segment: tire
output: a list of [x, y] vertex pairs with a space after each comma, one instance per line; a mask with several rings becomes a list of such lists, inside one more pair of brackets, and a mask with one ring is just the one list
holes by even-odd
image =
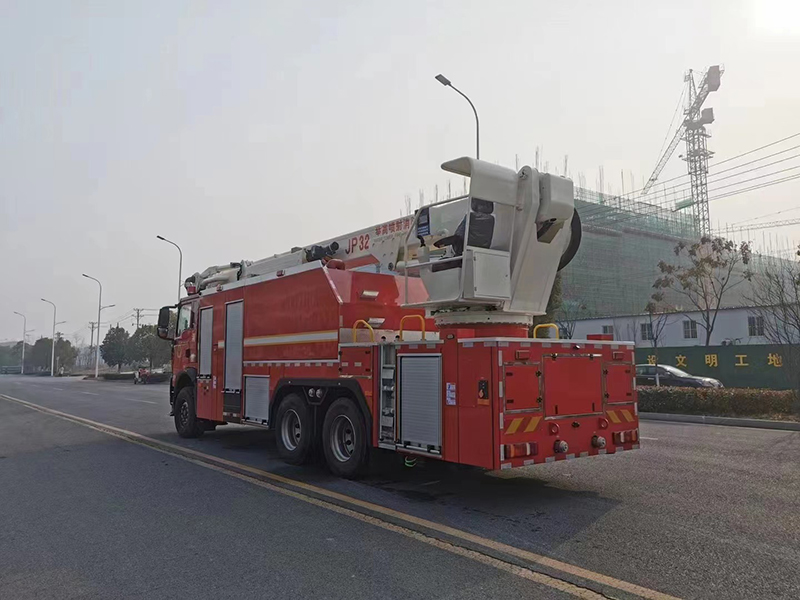
[[328, 467], [333, 474], [347, 479], [356, 478], [364, 472], [368, 463], [369, 451], [367, 440], [367, 431], [362, 414], [354, 401], [349, 398], [340, 398], [331, 405], [326, 414], [323, 425], [322, 438], [323, 450]]
[[296, 394], [289, 394], [282, 401], [277, 409], [275, 430], [278, 453], [285, 462], [294, 465], [301, 465], [307, 462], [311, 456], [313, 429], [313, 422], [311, 410], [305, 400]]
[[175, 401], [174, 408], [174, 419], [176, 430], [180, 437], [185, 438], [196, 438], [201, 436], [205, 430], [202, 421], [196, 417], [195, 394], [193, 387], [187, 386], [180, 390]]

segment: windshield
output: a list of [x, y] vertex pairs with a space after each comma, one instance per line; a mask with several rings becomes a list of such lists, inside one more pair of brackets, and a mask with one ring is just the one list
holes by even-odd
[[675, 367], [667, 365], [660, 365], [663, 369], [672, 374], [677, 376], [686, 377], [691, 375], [684, 371]]

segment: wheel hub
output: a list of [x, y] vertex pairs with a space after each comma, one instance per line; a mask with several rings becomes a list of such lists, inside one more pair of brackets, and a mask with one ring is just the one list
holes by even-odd
[[335, 458], [340, 462], [347, 462], [352, 456], [355, 449], [355, 437], [354, 426], [350, 418], [345, 415], [338, 415], [334, 420], [331, 431], [330, 442], [330, 448]]
[[286, 412], [281, 424], [281, 438], [284, 445], [288, 450], [292, 451], [296, 450], [300, 442], [302, 435], [301, 422], [298, 414], [293, 408]]

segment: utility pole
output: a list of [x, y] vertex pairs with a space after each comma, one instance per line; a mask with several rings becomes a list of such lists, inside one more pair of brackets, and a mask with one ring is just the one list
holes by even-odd
[[138, 331], [140, 324], [140, 320], [141, 312], [145, 309], [135, 308], [134, 309], [136, 321], [136, 328]]

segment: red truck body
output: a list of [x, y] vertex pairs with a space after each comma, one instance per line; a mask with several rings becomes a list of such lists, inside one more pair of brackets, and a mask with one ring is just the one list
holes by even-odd
[[[325, 453], [334, 472], [350, 477], [356, 469], [339, 469], [330, 457], [338, 444], [347, 459], [356, 444], [491, 469], [500, 469], [629, 450], [639, 447], [633, 344], [606, 339], [572, 340], [530, 338], [526, 327], [487, 324], [436, 328], [423, 309], [402, 306], [426, 300], [427, 293], [420, 279], [334, 268], [317, 262], [208, 289], [183, 299], [174, 343], [171, 397], [178, 427], [187, 394], [191, 389], [196, 415], [194, 434], [222, 423], [240, 423], [275, 429], [279, 448], [288, 457], [286, 435], [304, 435], [333, 450]], [[341, 435], [326, 413], [341, 398], [358, 409], [348, 417]], [[288, 400], [305, 404], [296, 424], [289, 423], [280, 405]], [[362, 418], [364, 440], [348, 437], [347, 424]]]

